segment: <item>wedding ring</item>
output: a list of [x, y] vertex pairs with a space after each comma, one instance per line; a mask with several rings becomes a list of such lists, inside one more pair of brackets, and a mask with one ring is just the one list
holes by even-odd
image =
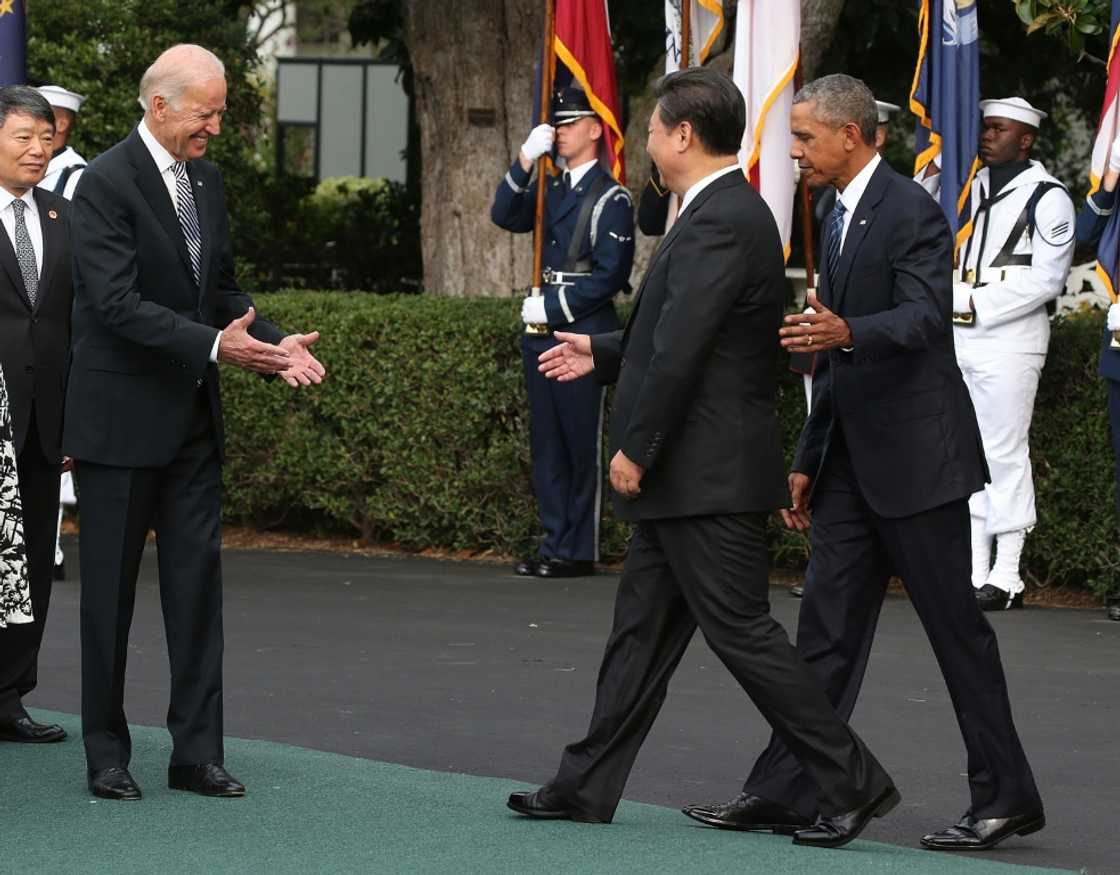
[[812, 345], [813, 343], [813, 337], [810, 333], [810, 335], [807, 335], [807, 339], [806, 344], [808, 345]]

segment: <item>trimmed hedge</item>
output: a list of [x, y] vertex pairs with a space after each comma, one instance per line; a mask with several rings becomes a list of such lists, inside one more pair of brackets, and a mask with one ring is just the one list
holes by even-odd
[[[259, 311], [289, 331], [321, 330], [323, 337], [315, 350], [329, 370], [322, 386], [295, 391], [239, 371], [225, 372], [223, 385], [228, 447], [226, 518], [259, 526], [345, 533], [405, 547], [518, 553], [532, 545], [537, 526], [529, 475], [528, 427], [519, 349], [520, 322], [516, 300], [284, 292], [257, 296]], [[1113, 479], [1104, 388], [1094, 371], [1103, 315], [1093, 310], [1057, 322], [1037, 405], [1032, 437], [1040, 524], [1028, 542], [1026, 563], [1037, 582], [1086, 585], [1103, 595], [1120, 568], [1112, 499]], [[789, 372], [781, 355], [774, 361], [780, 377], [779, 410], [787, 453], [791, 453], [805, 413], [801, 378]], [[799, 567], [808, 555], [806, 539], [782, 529], [774, 518], [771, 551], [776, 565]], [[611, 518], [608, 502], [602, 529], [603, 558], [617, 558], [624, 554], [627, 527]]]

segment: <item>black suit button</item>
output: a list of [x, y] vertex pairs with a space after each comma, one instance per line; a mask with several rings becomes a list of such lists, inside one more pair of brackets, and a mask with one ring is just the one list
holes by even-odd
[[39, 321], [37, 317], [33, 317], [31, 321], [32, 325], [37, 325]]

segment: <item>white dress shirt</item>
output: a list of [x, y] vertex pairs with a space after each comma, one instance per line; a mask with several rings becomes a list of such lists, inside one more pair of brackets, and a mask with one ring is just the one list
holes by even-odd
[[[174, 166], [178, 161], [158, 141], [142, 119], [138, 125], [138, 133], [149, 152], [163, 181], [171, 200], [173, 212], [178, 216], [177, 193], [177, 182], [174, 172]], [[218, 330], [210, 355], [210, 362], [217, 362], [222, 331]]]
[[698, 181], [687, 190], [683, 198], [678, 212], [678, 216], [683, 215], [685, 210], [700, 192], [713, 182], [718, 179], [732, 172], [737, 170], [742, 173], [741, 166], [736, 162], [720, 169]]
[[569, 167], [566, 171], [569, 175], [570, 186], [573, 190], [582, 179], [591, 169], [597, 163], [597, 159], [593, 159], [576, 167]]
[[848, 184], [838, 197], [845, 207], [840, 252], [842, 252], [852, 218], [860, 200], [881, 160], [880, 156], [876, 153], [871, 159]]
[[[38, 275], [42, 274], [44, 244], [39, 214], [33, 194], [33, 190], [29, 189], [19, 199], [23, 201], [26, 206], [24, 213], [25, 223], [35, 254]], [[0, 218], [11, 242], [13, 251], [16, 250], [15, 227], [15, 212], [12, 205], [17, 198], [4, 188], [0, 188]]]

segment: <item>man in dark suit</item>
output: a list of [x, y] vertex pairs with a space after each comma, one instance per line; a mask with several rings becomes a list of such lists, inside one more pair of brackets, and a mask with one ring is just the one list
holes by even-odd
[[223, 66], [214, 55], [198, 46], [180, 45], [163, 53], [142, 77], [139, 90], [145, 116], [131, 135], [91, 163], [80, 180], [72, 206], [74, 277], [73, 358], [66, 403], [65, 451], [74, 458], [83, 507], [80, 533], [83, 733], [92, 794], [110, 799], [139, 799], [141, 794], [128, 769], [131, 748], [123, 701], [127, 642], [140, 560], [149, 528], [157, 534], [160, 591], [171, 667], [171, 697], [167, 723], [174, 741], [168, 786], [211, 796], [241, 796], [245, 788], [222, 767], [222, 636], [219, 520], [223, 434], [218, 382], [218, 362], [265, 374], [279, 373], [292, 386], [319, 382], [324, 371], [307, 350], [319, 335], [287, 335], [255, 315], [249, 298], [236, 286], [221, 172], [203, 159], [209, 138], [218, 135], [227, 97]]
[[[978, 606], [972, 590], [968, 496], [984, 485], [987, 474], [977, 421], [954, 354], [952, 327], [952, 240], [943, 214], [920, 186], [890, 169], [874, 151], [876, 104], [861, 81], [837, 74], [807, 85], [794, 97], [792, 154], [814, 185], [834, 184], [841, 194], [822, 234], [820, 300], [811, 299], [815, 312], [787, 317], [781, 344], [791, 351], [818, 353], [812, 409], [801, 436], [789, 481], [794, 504], [783, 514], [789, 527], [807, 530], [812, 509], [812, 570], [799, 617], [798, 648], [825, 687], [839, 715], [850, 716], [863, 679], [880, 609], [892, 568], [902, 577], [931, 643], [949, 689], [967, 749], [971, 805], [957, 825], [922, 838], [924, 847], [946, 851], [991, 848], [1010, 835], [1034, 832], [1045, 825], [1041, 800], [1014, 725], [995, 635]], [[770, 829], [808, 822], [817, 810], [815, 781], [776, 734], [736, 799], [726, 804], [691, 806], [684, 813], [705, 823], [732, 829]]]
[[71, 279], [66, 200], [35, 187], [44, 176], [51, 155], [55, 118], [49, 103], [36, 90], [23, 86], [0, 87], [0, 214], [6, 233], [0, 234], [0, 359], [9, 394], [28, 562], [33, 622], [0, 631], [0, 742], [57, 742], [67, 735], [60, 726], [40, 724], [29, 716], [21, 700], [36, 687], [38, 656], [47, 614], [53, 577], [55, 525], [63, 459], [61, 449], [63, 406], [70, 335]]
[[795, 835], [796, 843], [836, 847], [853, 839], [874, 816], [886, 814], [900, 799], [889, 777], [851, 729], [838, 718], [780, 626], [769, 614], [766, 518], [773, 509], [789, 506], [775, 412], [774, 333], [780, 323], [784, 293], [782, 248], [775, 223], [765, 203], [744, 178], [736, 158], [745, 124], [745, 104], [728, 76], [699, 68], [667, 75], [654, 90], [659, 101], [650, 122], [648, 148], [666, 184], [681, 198], [681, 212], [648, 268], [626, 330], [603, 335], [557, 334], [564, 343], [541, 355], [543, 373], [565, 381], [593, 372], [600, 382], [618, 382], [611, 424], [611, 479], [618, 516], [636, 522], [617, 598], [614, 623], [599, 675], [596, 703], [587, 738], [566, 748], [556, 778], [535, 792], [512, 794], [508, 806], [527, 816], [610, 822], [633, 761], [665, 697], [668, 682], [696, 627], [817, 783], [820, 821]]

